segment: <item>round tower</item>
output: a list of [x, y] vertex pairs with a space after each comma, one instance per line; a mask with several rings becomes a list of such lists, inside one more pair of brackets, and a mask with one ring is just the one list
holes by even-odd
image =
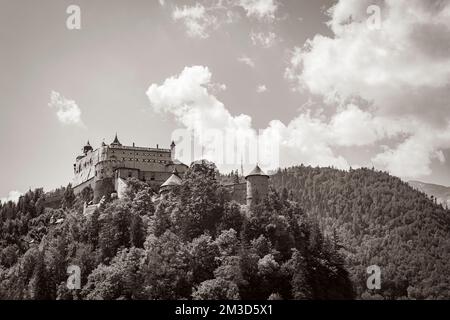
[[247, 207], [257, 203], [261, 199], [265, 198], [268, 192], [268, 184], [269, 176], [262, 171], [258, 165], [245, 177], [247, 183], [247, 196], [246, 198], [247, 202]]
[[108, 197], [115, 191], [113, 165], [114, 167], [114, 162], [109, 160], [101, 161], [96, 164], [95, 169], [94, 196], [94, 203], [98, 203], [102, 198], [104, 196]]
[[173, 171], [172, 170], [172, 174], [160, 187], [159, 193], [162, 194], [160, 195], [166, 194], [171, 191], [174, 187], [181, 185], [182, 181], [178, 174], [178, 173], [175, 167]]

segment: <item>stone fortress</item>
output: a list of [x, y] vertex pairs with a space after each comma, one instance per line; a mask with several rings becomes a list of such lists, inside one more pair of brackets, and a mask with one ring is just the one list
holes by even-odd
[[[82, 148], [82, 154], [76, 157], [76, 161], [73, 165], [74, 177], [72, 185], [75, 194], [79, 194], [86, 188], [92, 188], [94, 195], [93, 203], [97, 205], [104, 196], [108, 196], [114, 193], [121, 199], [127, 186], [127, 180], [132, 177], [149, 184], [151, 188], [162, 196], [168, 192], [174, 187], [182, 183], [182, 176], [189, 167], [175, 159], [175, 144], [173, 140], [169, 149], [157, 148], [139, 147], [134, 145], [126, 146], [121, 144], [116, 134], [114, 141], [108, 145], [103, 142], [99, 148], [94, 150], [89, 142]], [[229, 190], [233, 199], [240, 203], [249, 206], [257, 200], [263, 198], [267, 194], [269, 177], [257, 165], [245, 178], [246, 182], [227, 185], [223, 186]]]
[[114, 141], [108, 145], [104, 143], [97, 149], [93, 149], [89, 142], [82, 148], [82, 154], [77, 157], [76, 161], [73, 165], [74, 174], [73, 185], [74, 193], [79, 195], [86, 187], [91, 187], [94, 192], [94, 203], [98, 203], [102, 197], [116, 192], [120, 199], [127, 184], [127, 179], [132, 178], [136, 178], [149, 184], [154, 190], [158, 190], [163, 183], [172, 175], [172, 172], [184, 173], [188, 167], [184, 164], [174, 158], [175, 154], [175, 144], [173, 141], [169, 149], [159, 148], [158, 144], [156, 148], [138, 147], [134, 145], [130, 146], [121, 145], [116, 134]]

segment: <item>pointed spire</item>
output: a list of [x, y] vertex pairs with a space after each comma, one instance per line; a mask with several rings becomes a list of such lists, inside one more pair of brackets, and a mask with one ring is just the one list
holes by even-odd
[[261, 176], [270, 177], [267, 174], [262, 171], [258, 164], [256, 164], [256, 167], [245, 177], [246, 179], [251, 176]]
[[174, 141], [172, 141], [170, 147], [173, 148], [176, 146]]
[[117, 133], [116, 133], [113, 143], [110, 145], [116, 145], [120, 146], [122, 145], [118, 139]]

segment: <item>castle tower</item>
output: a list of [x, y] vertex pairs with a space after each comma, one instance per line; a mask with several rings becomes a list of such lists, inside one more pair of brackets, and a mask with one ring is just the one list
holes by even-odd
[[88, 142], [87, 140], [87, 144], [83, 147], [83, 153], [85, 156], [88, 152], [93, 151], [92, 145], [91, 147], [89, 140]]
[[178, 174], [176, 168], [172, 171], [172, 175], [161, 185], [159, 192], [162, 195], [167, 193], [175, 187], [181, 185], [182, 181]]
[[265, 198], [268, 192], [268, 184], [269, 176], [262, 171], [258, 165], [245, 177], [247, 183], [247, 207], [257, 203], [261, 199]]

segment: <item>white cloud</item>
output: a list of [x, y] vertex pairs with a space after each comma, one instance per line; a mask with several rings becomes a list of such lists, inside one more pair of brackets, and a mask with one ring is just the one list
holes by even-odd
[[[361, 146], [389, 138], [395, 138], [390, 142], [396, 144], [373, 157], [373, 162], [397, 175], [404, 177], [419, 177], [430, 173], [432, 159], [442, 160], [442, 149], [450, 147], [450, 141], [438, 137], [448, 137], [450, 130], [450, 13], [450, 2], [428, 2], [416, 0], [380, 1], [375, 2], [381, 7], [381, 29], [369, 28], [367, 22], [367, 8], [373, 1], [350, 0], [338, 2], [329, 12], [331, 19], [328, 24], [334, 33], [334, 37], [317, 35], [302, 48], [295, 48], [285, 74], [286, 78], [294, 82], [298, 90], [307, 90], [314, 94], [323, 96], [330, 106], [340, 106], [360, 96], [372, 106], [366, 110], [349, 109], [335, 116], [331, 125], [343, 122], [353, 123], [349, 128], [339, 125], [341, 131], [334, 131], [336, 135], [335, 144], [355, 143], [352, 131], [363, 132], [356, 134]], [[387, 123], [390, 127], [389, 132], [383, 131]]]
[[255, 65], [254, 61], [250, 58], [244, 55], [244, 56], [238, 58], [238, 61], [243, 63], [249, 66], [250, 67], [254, 68], [255, 66]]
[[[240, 142], [247, 137], [256, 137], [256, 131], [252, 126], [252, 120], [250, 116], [243, 114], [233, 116], [217, 98], [207, 90], [211, 85], [212, 74], [207, 67], [199, 66], [185, 68], [179, 75], [167, 78], [161, 85], [153, 84], [148, 88], [147, 93], [151, 107], [158, 112], [166, 112], [172, 114], [178, 122], [188, 129], [193, 131], [196, 137], [202, 137], [206, 131], [216, 129], [222, 132], [232, 132]], [[281, 145], [280, 150], [260, 150], [260, 152], [274, 153], [265, 155], [270, 163], [280, 164], [267, 158], [272, 157], [281, 157], [282, 166], [300, 163], [325, 166], [332, 165], [342, 168], [348, 168], [348, 163], [343, 157], [335, 155], [330, 144], [334, 141], [334, 135], [341, 130], [341, 126], [346, 125], [345, 120], [337, 119], [328, 123], [323, 120], [311, 116], [309, 112], [305, 112], [285, 126], [281, 121], [275, 120], [271, 121], [267, 127], [259, 132], [259, 141], [265, 145]], [[341, 144], [352, 144], [347, 139]], [[199, 141], [207, 146], [207, 141]], [[361, 117], [358, 112], [350, 109]], [[348, 116], [343, 118], [354, 118]]]
[[72, 100], [67, 99], [59, 93], [55, 91], [52, 91], [50, 97], [50, 102], [48, 105], [53, 108], [57, 109], [57, 115], [58, 119], [62, 124], [69, 125], [83, 125], [81, 118], [81, 111], [77, 104]]
[[10, 201], [17, 203], [17, 202], [22, 194], [21, 192], [14, 190], [16, 191], [10, 191], [7, 197], [2, 198], [1, 197], [0, 202], [4, 204]]
[[256, 91], [258, 93], [262, 93], [267, 91], [267, 89], [266, 85], [262, 84], [263, 85], [258, 85]]
[[183, 124], [189, 129], [198, 130], [212, 128], [229, 128], [237, 129], [241, 128], [248, 129], [251, 125], [251, 117], [244, 115], [233, 117], [220, 101], [213, 95], [209, 93], [208, 89], [212, 84], [211, 79], [212, 75], [207, 67], [199, 66], [187, 67], [177, 76], [166, 79], [162, 85], [153, 84], [148, 88], [147, 93], [150, 103], [154, 110], [158, 112], [169, 112], [173, 114], [179, 122]]
[[267, 48], [272, 47], [276, 42], [277, 35], [273, 32], [256, 32], [252, 31], [250, 35], [251, 42], [255, 45], [261, 45], [262, 47]]
[[245, 10], [248, 17], [254, 17], [261, 20], [272, 20], [275, 18], [275, 14], [278, 8], [277, 3], [273, 0], [239, 0], [239, 5]]
[[187, 34], [191, 37], [204, 39], [209, 37], [209, 32], [211, 28], [213, 29], [217, 27], [217, 19], [214, 15], [210, 14], [204, 6], [198, 3], [194, 6], [183, 6], [183, 9], [176, 6], [173, 12], [172, 16], [175, 21], [181, 20], [185, 25], [187, 29]]
[[165, 6], [165, 0], [159, 0], [159, 2], [161, 6]]

